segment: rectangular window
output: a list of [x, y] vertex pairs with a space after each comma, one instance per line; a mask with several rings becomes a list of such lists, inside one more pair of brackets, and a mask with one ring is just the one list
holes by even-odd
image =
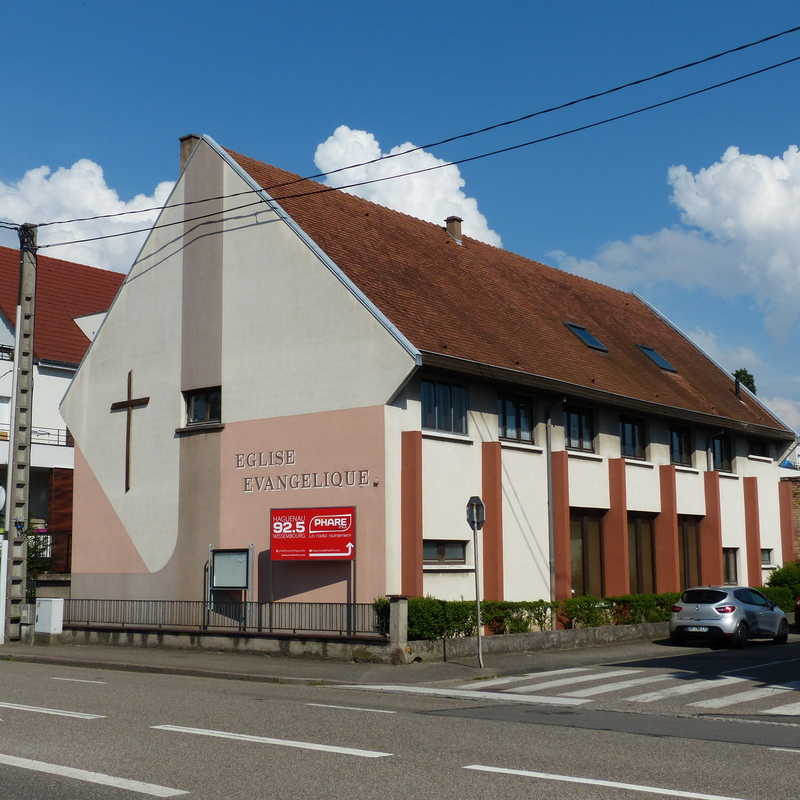
[[467, 397], [465, 387], [444, 383], [428, 381], [422, 381], [421, 391], [422, 411], [422, 428], [462, 434], [467, 433]]
[[749, 455], [757, 456], [766, 458], [770, 458], [770, 444], [765, 440], [755, 440], [751, 439], [749, 442], [749, 450], [748, 448]]
[[603, 352], [607, 352], [607, 347], [585, 327], [569, 322], [565, 322], [566, 327], [574, 334], [585, 344], [589, 347]]
[[184, 392], [186, 406], [187, 424], [221, 423], [221, 387], [216, 387], [197, 389]]
[[630, 593], [655, 593], [655, 586], [654, 530], [652, 517], [646, 515], [629, 513], [628, 518], [629, 547]]
[[594, 451], [593, 437], [594, 438], [593, 412], [588, 409], [568, 406], [565, 410], [565, 430], [566, 448], [571, 449], [582, 450], [590, 452]]
[[677, 372], [674, 366], [662, 355], [654, 349], [644, 345], [638, 345], [641, 351], [658, 366], [665, 371]]
[[738, 584], [738, 548], [723, 548], [723, 580], [725, 584], [730, 584], [734, 585]]
[[507, 398], [501, 398], [499, 402], [499, 438], [508, 439], [533, 443], [533, 407], [531, 401], [523, 399]]
[[692, 455], [691, 432], [689, 428], [677, 427], [670, 430], [670, 455], [672, 463], [687, 466], [692, 466]]
[[570, 520], [571, 530], [571, 569], [572, 591], [575, 596], [590, 595], [600, 598], [604, 593], [602, 566], [602, 540], [600, 516], [587, 512], [572, 511]]
[[762, 548], [760, 551], [761, 558], [761, 562], [762, 566], [769, 566], [773, 565], [773, 549]]
[[457, 540], [423, 540], [423, 560], [425, 564], [466, 564], [466, 542]]
[[697, 586], [701, 583], [700, 554], [700, 544], [698, 524], [696, 518], [678, 516], [679, 540], [679, 560], [682, 588]]
[[711, 452], [714, 470], [725, 472], [732, 472], [732, 453], [731, 438], [726, 432], [712, 437], [709, 444]]
[[623, 457], [643, 460], [645, 456], [646, 445], [645, 428], [643, 421], [636, 419], [622, 417], [620, 424], [621, 451]]

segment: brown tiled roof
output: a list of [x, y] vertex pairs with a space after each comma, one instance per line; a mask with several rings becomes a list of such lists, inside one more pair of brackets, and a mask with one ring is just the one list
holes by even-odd
[[[465, 237], [461, 247], [440, 227], [340, 191], [292, 199], [280, 197], [320, 189], [320, 183], [304, 181], [269, 192], [326, 253], [418, 349], [528, 373], [665, 406], [789, 431], [743, 391], [740, 398], [735, 397], [733, 379], [635, 296]], [[264, 189], [298, 178], [294, 174], [228, 150], [241, 167]], [[586, 327], [609, 348], [607, 353], [588, 348], [563, 325], [567, 321]], [[678, 369], [674, 374], [660, 369], [636, 345], [653, 347]]]
[[[124, 276], [119, 273], [39, 255], [37, 261], [37, 283], [36, 328], [34, 343], [34, 354], [36, 358], [75, 364], [79, 363], [90, 342], [75, 322], [73, 318], [108, 310]], [[0, 311], [13, 328], [15, 323], [19, 273], [19, 250], [0, 246]]]

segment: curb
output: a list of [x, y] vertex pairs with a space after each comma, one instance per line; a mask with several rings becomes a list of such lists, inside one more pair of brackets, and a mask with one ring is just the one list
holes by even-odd
[[153, 674], [161, 674], [243, 681], [295, 685], [327, 685], [338, 686], [352, 684], [353, 681], [319, 678], [309, 678], [232, 672], [186, 667], [175, 667], [164, 665], [133, 664], [124, 662], [100, 661], [53, 656], [39, 656], [23, 654], [0, 653], [0, 661], [42, 664]]

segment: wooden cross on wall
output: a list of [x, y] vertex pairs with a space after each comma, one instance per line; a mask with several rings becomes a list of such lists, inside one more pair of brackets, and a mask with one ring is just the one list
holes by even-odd
[[134, 408], [147, 407], [150, 397], [132, 398], [132, 371], [129, 370], [127, 380], [127, 399], [125, 400], [112, 403], [110, 407], [111, 412], [125, 410], [127, 415], [126, 424], [125, 467], [125, 491], [128, 492], [130, 488], [130, 458], [132, 412]]

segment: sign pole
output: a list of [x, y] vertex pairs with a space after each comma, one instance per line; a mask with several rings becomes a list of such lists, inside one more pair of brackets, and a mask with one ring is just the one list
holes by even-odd
[[484, 667], [482, 648], [482, 637], [480, 587], [480, 562], [477, 531], [483, 527], [485, 520], [485, 505], [479, 496], [473, 496], [468, 500], [466, 511], [467, 521], [473, 532], [473, 546], [476, 604], [476, 622], [478, 663], [480, 668]]

